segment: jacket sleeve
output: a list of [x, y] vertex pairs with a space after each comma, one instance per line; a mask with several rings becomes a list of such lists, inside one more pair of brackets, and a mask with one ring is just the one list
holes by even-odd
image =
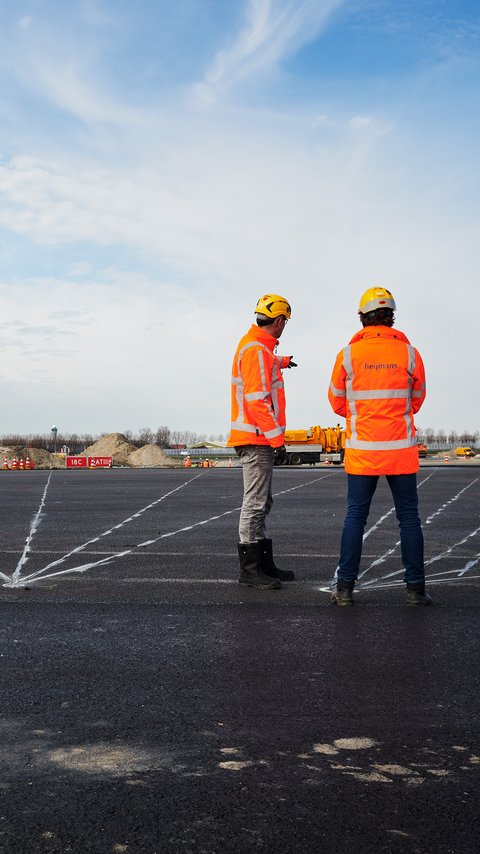
[[328, 398], [334, 412], [342, 417], [346, 417], [346, 387], [345, 383], [346, 377], [346, 372], [343, 365], [343, 350], [338, 353], [332, 374], [328, 394]]
[[292, 358], [291, 356], [277, 356], [277, 358], [280, 364], [281, 369], [289, 368], [288, 367]]
[[281, 447], [284, 443], [284, 433], [275, 416], [272, 403], [272, 375], [274, 356], [266, 351], [264, 347], [251, 347], [243, 354], [241, 362], [241, 372], [244, 386], [245, 406], [248, 411], [248, 419], [250, 423], [255, 425], [263, 434], [272, 447]]
[[419, 353], [415, 348], [415, 364], [413, 374], [412, 399], [412, 407], [413, 413], [417, 413], [421, 407], [426, 397], [426, 385], [425, 370], [422, 358]]

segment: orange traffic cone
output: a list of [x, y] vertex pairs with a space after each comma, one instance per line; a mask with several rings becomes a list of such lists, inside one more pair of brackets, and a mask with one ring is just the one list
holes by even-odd
[[325, 459], [325, 464], [327, 465], [331, 464], [330, 463], [328, 456], [326, 456]]
[[24, 469], [24, 460], [25, 459], [21, 458], [19, 460], [19, 469], [22, 470]]
[[191, 467], [191, 459], [189, 455], [187, 455], [185, 462], [185, 467]]
[[444, 461], [447, 462], [449, 462], [449, 456], [447, 455], [444, 456]]
[[11, 469], [13, 470], [17, 470], [18, 468], [18, 462], [16, 457], [14, 457], [11, 464]]
[[31, 463], [28, 454], [25, 460], [25, 466], [24, 466], [26, 470], [30, 470], [31, 466]]
[[4, 456], [3, 469], [4, 470], [9, 470], [9, 468], [8, 461], [6, 456]]

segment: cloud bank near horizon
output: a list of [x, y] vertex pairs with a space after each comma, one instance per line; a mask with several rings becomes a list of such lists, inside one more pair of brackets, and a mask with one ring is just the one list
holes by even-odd
[[[268, 290], [287, 294], [295, 310], [282, 347], [295, 354], [302, 367], [288, 377], [290, 426], [333, 422], [325, 394], [335, 354], [357, 328], [356, 309], [360, 293], [374, 282], [389, 285], [399, 304], [397, 322], [424, 354], [429, 376], [429, 396], [418, 422], [424, 427], [474, 429], [480, 425], [480, 404], [465, 401], [469, 391], [458, 380], [455, 359], [445, 356], [445, 341], [463, 364], [474, 364], [478, 208], [478, 161], [472, 141], [472, 105], [478, 85], [478, 62], [473, 54], [473, 22], [466, 14], [462, 38], [447, 20], [437, 20], [428, 37], [413, 12], [407, 28], [391, 3], [383, 4], [380, 18], [362, 2], [263, 0], [232, 3], [228, 14], [185, 0], [173, 12], [162, 2], [154, 22], [148, 4], [139, 2], [139, 15], [132, 21], [127, 3], [119, 3], [114, 17], [110, 2], [74, 2], [57, 23], [37, 13], [51, 4], [27, 4], [19, 16], [12, 2], [0, 68], [4, 83], [0, 100], [0, 224], [3, 349], [0, 383], [9, 390], [14, 375], [24, 392], [6, 416], [3, 431], [35, 431], [54, 418], [65, 430], [96, 431], [169, 423], [171, 427], [218, 433], [228, 429], [230, 359], [236, 340], [250, 322], [257, 295]], [[161, 31], [167, 53], [169, 32], [182, 43], [187, 58], [178, 57], [172, 73], [156, 55], [149, 27]], [[389, 38], [399, 61], [412, 54], [407, 67], [395, 68], [395, 57], [384, 53]], [[191, 30], [209, 33], [200, 52]], [[373, 69], [368, 57], [384, 64]]]

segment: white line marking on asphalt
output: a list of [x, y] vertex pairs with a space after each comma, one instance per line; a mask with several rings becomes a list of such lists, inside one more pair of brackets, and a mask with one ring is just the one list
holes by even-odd
[[425, 566], [431, 564], [443, 558], [451, 553], [453, 549], [458, 546], [462, 545], [469, 539], [476, 535], [480, 531], [480, 527], [478, 527], [461, 540], [455, 543], [439, 554], [429, 559], [425, 562]]
[[54, 471], [50, 471], [41, 499], [39, 507], [35, 515], [32, 520], [29, 533], [27, 537], [24, 549], [16, 568], [10, 579], [8, 577], [8, 583], [3, 586], [16, 586], [23, 566], [28, 560], [28, 556], [32, 540], [38, 528], [41, 519], [47, 493], [53, 472]]
[[[463, 493], [477, 482], [480, 478], [477, 478], [461, 490], [454, 496], [434, 511], [426, 520], [425, 525], [430, 523], [434, 518], [440, 514], [454, 502], [458, 500]], [[402, 540], [398, 540], [395, 545], [381, 556], [375, 560], [358, 576], [358, 581], [368, 572], [375, 567], [385, 562], [386, 559], [394, 553], [396, 549], [400, 544]], [[364, 582], [364, 585], [369, 585], [375, 583], [382, 578], [389, 578], [404, 573], [403, 567], [402, 569], [384, 576]], [[433, 475], [428, 476], [430, 477], [425, 478], [421, 485]]]
[[209, 585], [214, 584], [229, 585], [238, 583], [237, 579], [220, 579], [204, 578], [200, 579], [196, 578], [161, 578], [157, 577], [153, 578], [140, 578], [134, 577], [132, 578], [123, 578], [118, 580], [122, 583], [143, 583], [168, 584], [200, 585], [205, 584]]
[[[428, 585], [441, 584], [443, 583], [452, 584], [465, 580], [476, 579], [480, 578], [480, 575], [475, 575], [473, 576], [467, 576], [460, 578], [461, 577], [443, 578], [433, 577], [427, 576]], [[404, 582], [400, 579], [391, 582], [381, 583], [381, 578], [376, 585], [369, 585], [367, 589], [369, 590], [403, 586]]]
[[[395, 510], [395, 508], [393, 505], [383, 516], [378, 519], [375, 523], [363, 536], [363, 541], [379, 527], [381, 523], [387, 519]], [[435, 474], [435, 472], [433, 472], [427, 476], [418, 484], [418, 489]]]
[[[181, 533], [190, 531], [197, 527], [205, 525], [210, 522], [218, 520], [233, 513], [240, 511], [242, 507], [237, 507], [232, 509], [176, 530], [161, 535], [153, 539], [146, 541], [121, 552], [113, 553], [103, 559], [85, 564], [69, 569], [62, 570], [44, 575], [48, 568], [63, 562], [62, 558], [28, 576], [18, 579], [15, 586], [20, 586], [25, 583], [75, 573], [83, 573], [90, 569], [110, 563], [114, 560], [131, 554], [138, 549], [154, 544], [160, 540], [174, 536]], [[294, 487], [274, 493], [274, 498], [324, 479], [333, 475], [329, 473], [302, 483]], [[190, 483], [197, 478], [193, 478], [185, 483]], [[96, 541], [98, 537], [86, 544]], [[70, 554], [74, 553], [78, 550], [73, 550]]]
[[50, 563], [41, 570], [39, 570], [29, 576], [23, 578], [22, 581], [30, 580], [54, 567], [63, 563], [71, 556], [84, 550], [87, 546], [95, 543], [137, 518], [150, 509], [154, 507], [165, 499], [203, 475], [203, 473], [191, 478], [144, 507], [111, 528], [106, 530], [97, 536], [89, 540], [65, 554], [60, 558]]
[[[404, 586], [404, 582], [401, 578], [393, 581], [386, 581], [382, 584], [382, 578], [372, 580], [368, 585], [360, 585], [354, 589], [359, 592], [366, 589], [367, 591], [381, 589], [397, 588]], [[458, 576], [450, 578], [438, 578], [438, 573], [432, 577], [428, 574], [427, 578], [428, 586], [440, 584], [453, 584], [464, 581], [479, 579], [480, 575], [476, 575], [460, 577]], [[332, 590], [331, 585], [315, 588], [320, 592], [331, 594]]]
[[468, 484], [454, 496], [442, 505], [426, 520], [425, 524], [430, 524], [433, 519], [445, 510], [448, 506], [454, 502], [467, 490], [476, 483], [478, 482], [479, 478], [476, 478]]
[[459, 571], [458, 576], [461, 577], [480, 562], [480, 553], [477, 553], [474, 560], [470, 560], [463, 569], [464, 570]]
[[[363, 534], [362, 542], [369, 536], [378, 529], [383, 522], [394, 512], [395, 508], [393, 505], [384, 515], [379, 518], [369, 530]], [[393, 548], [389, 550], [386, 554], [369, 565], [364, 571], [359, 574], [358, 579], [359, 580], [376, 565], [384, 562], [385, 558], [395, 551], [400, 542], [399, 540]], [[433, 471], [423, 479], [418, 485], [418, 489], [431, 478], [436, 472]], [[331, 584], [331, 590], [336, 586], [338, 571], [338, 567], [337, 565]]]
[[[458, 578], [463, 577], [466, 573], [480, 562], [480, 553], [478, 553], [473, 560], [468, 561], [466, 565], [460, 570], [456, 569], [446, 570], [433, 573], [429, 573], [426, 575], [427, 581], [440, 575], [455, 574]], [[374, 585], [378, 582], [404, 574], [404, 569], [402, 569], [383, 576], [368, 580], [358, 587], [368, 587]], [[432, 558], [425, 562], [425, 567], [448, 553], [452, 549], [449, 549], [442, 553], [442, 555]], [[466, 540], [463, 540], [454, 545], [460, 545]], [[394, 583], [402, 583], [402, 579], [400, 581]], [[450, 547], [454, 548], [455, 546]]]

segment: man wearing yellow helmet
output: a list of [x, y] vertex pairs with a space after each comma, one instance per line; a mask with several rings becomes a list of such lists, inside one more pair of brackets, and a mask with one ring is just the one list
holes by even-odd
[[333, 371], [329, 391], [329, 400], [335, 412], [346, 418], [345, 467], [348, 478], [348, 507], [342, 534], [336, 589], [332, 596], [332, 603], [340, 605], [352, 605], [354, 585], [358, 576], [365, 524], [380, 475], [385, 475], [391, 491], [400, 528], [401, 550], [408, 605], [429, 605], [432, 599], [425, 592], [423, 536], [418, 510], [416, 474], [419, 468], [416, 434], [413, 415], [420, 409], [426, 394], [424, 366], [420, 355], [402, 332], [393, 329], [395, 301], [390, 291], [381, 287], [368, 288], [360, 300], [359, 313], [363, 329], [354, 335], [349, 344], [339, 352]]
[[271, 484], [274, 464], [284, 462], [286, 458], [284, 434], [286, 424], [284, 387], [282, 369], [296, 367], [291, 356], [278, 357], [275, 351], [287, 323], [291, 316], [291, 307], [286, 299], [276, 294], [267, 294], [259, 299], [255, 308], [256, 322], [239, 342], [233, 361], [231, 394], [232, 414], [230, 434], [227, 445], [235, 447], [243, 468], [244, 493], [240, 517], [238, 551], [240, 563], [240, 583], [263, 590], [273, 590], [281, 587], [281, 581], [294, 580], [293, 571], [279, 569], [274, 563], [272, 541], [266, 534], [266, 519], [273, 503]]

